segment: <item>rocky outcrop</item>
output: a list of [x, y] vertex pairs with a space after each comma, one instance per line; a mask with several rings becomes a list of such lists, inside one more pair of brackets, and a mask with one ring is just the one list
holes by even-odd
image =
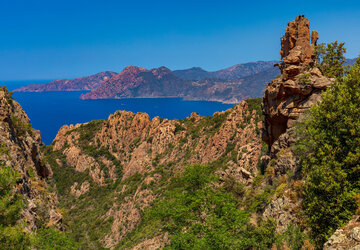
[[165, 233], [165, 234], [154, 237], [155, 238], [148, 239], [132, 248], [132, 250], [138, 250], [145, 249], [150, 250], [161, 249], [165, 247], [166, 245], [170, 243], [170, 241], [168, 237], [168, 233]]
[[322, 91], [332, 84], [334, 80], [323, 76], [316, 66], [316, 56], [314, 50], [318, 37], [318, 33], [313, 31], [310, 39], [309, 20], [303, 16], [298, 16], [295, 21], [290, 22], [287, 27], [285, 35], [281, 38], [281, 57], [282, 61], [279, 65], [282, 75], [267, 85], [263, 99], [263, 112], [265, 116], [263, 139], [270, 147], [271, 156], [274, 156], [282, 146], [279, 144], [283, 144], [290, 140], [279, 137], [288, 131], [304, 111], [316, 104], [320, 100]]
[[100, 86], [103, 82], [108, 80], [113, 77], [117, 73], [110, 71], [102, 72], [93, 75], [88, 76], [69, 80], [65, 79], [57, 80], [44, 84], [35, 84], [35, 83], [22, 87], [15, 89], [14, 92], [36, 92], [59, 91], [72, 91], [89, 90], [94, 89]]
[[327, 250], [356, 250], [360, 249], [360, 218], [358, 215], [353, 217], [353, 218], [348, 224], [343, 227], [336, 230], [336, 231], [328, 240], [324, 245], [324, 249]]
[[0, 167], [10, 167], [20, 174], [20, 179], [16, 187], [17, 192], [23, 195], [26, 201], [26, 206], [23, 210], [22, 213], [28, 230], [36, 229], [39, 225], [43, 226], [52, 225], [62, 228], [62, 216], [56, 210], [56, 204], [57, 200], [56, 193], [49, 191], [46, 179], [52, 175], [52, 169], [43, 163], [43, 157], [40, 151], [41, 141], [40, 132], [30, 127], [30, 121], [26, 114], [18, 103], [11, 98], [11, 94], [3, 87], [0, 91], [0, 160]]

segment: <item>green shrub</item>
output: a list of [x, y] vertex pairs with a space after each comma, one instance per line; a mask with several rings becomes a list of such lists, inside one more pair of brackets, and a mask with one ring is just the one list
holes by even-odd
[[306, 86], [310, 84], [311, 83], [310, 79], [311, 75], [310, 73], [304, 73], [300, 75], [298, 81], [299, 79], [299, 83], [302, 85]]
[[11, 119], [14, 129], [16, 130], [17, 136], [22, 137], [26, 135], [26, 133], [32, 135], [32, 129], [31, 124], [27, 123], [23, 123], [19, 118], [14, 115], [11, 115]]
[[345, 78], [334, 84], [323, 94], [323, 100], [316, 106], [312, 108], [308, 117], [298, 127], [299, 140], [297, 146], [297, 153], [301, 160], [305, 180], [303, 205], [308, 223], [312, 230], [312, 236], [320, 247], [332, 233], [351, 218], [358, 206], [356, 202], [355, 195], [360, 192], [360, 132], [360, 65], [356, 65]]
[[20, 212], [23, 206], [23, 202], [21, 196], [14, 192], [14, 188], [18, 179], [19, 179], [19, 175], [15, 171], [9, 167], [2, 166], [0, 168], [0, 225], [6, 225], [13, 226], [20, 217]]

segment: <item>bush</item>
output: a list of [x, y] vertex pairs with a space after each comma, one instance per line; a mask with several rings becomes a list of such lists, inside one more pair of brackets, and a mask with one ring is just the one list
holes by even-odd
[[360, 106], [360, 65], [355, 65], [346, 77], [330, 87], [323, 95], [323, 100], [319, 105], [312, 108], [308, 118], [300, 124], [298, 130], [299, 138], [297, 146], [297, 152], [301, 160], [305, 180], [303, 205], [308, 223], [312, 230], [312, 235], [320, 247], [332, 233], [351, 218], [358, 206], [354, 195], [360, 191]]
[[27, 133], [31, 135], [32, 135], [32, 129], [31, 124], [22, 122], [19, 118], [13, 115], [11, 115], [11, 119], [14, 129], [16, 130], [17, 136], [22, 137], [24, 137], [26, 134]]

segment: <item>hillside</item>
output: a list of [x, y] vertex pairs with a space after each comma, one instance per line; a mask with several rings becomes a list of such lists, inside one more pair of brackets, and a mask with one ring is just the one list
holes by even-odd
[[[263, 150], [260, 137], [261, 125], [259, 113], [260, 107], [260, 99], [244, 102], [225, 112], [215, 113], [213, 117], [204, 117], [194, 114], [184, 120], [169, 120], [156, 117], [150, 120], [148, 115], [143, 113], [134, 114], [126, 111], [118, 111], [107, 119], [88, 123], [62, 127], [52, 145], [47, 148], [47, 162], [53, 167], [55, 183], [58, 189], [61, 208], [67, 211], [64, 221], [70, 233], [87, 248], [97, 249], [101, 246], [113, 248], [135, 247], [139, 248], [145, 245], [156, 247], [164, 246], [175, 235], [158, 219], [145, 222], [150, 207], [163, 200], [172, 188], [173, 184], [185, 171], [197, 171], [202, 168], [199, 164], [205, 164], [206, 177], [214, 175], [214, 180], [204, 180], [211, 190], [225, 199], [229, 199], [229, 205], [234, 206], [240, 201], [246, 186], [261, 182], [259, 178], [259, 160]], [[252, 199], [259, 199], [260, 203], [266, 203], [265, 192], [258, 188], [252, 189], [253, 198], [248, 197], [250, 204]], [[240, 212], [245, 224], [236, 227], [253, 227], [247, 222], [249, 213], [260, 208], [250, 207], [247, 213]], [[188, 170], [188, 165], [192, 165], [195, 170]], [[255, 233], [251, 237], [257, 237]]]
[[102, 72], [93, 75], [74, 79], [70, 80], [65, 79], [57, 80], [48, 83], [42, 84], [35, 84], [35, 83], [22, 87], [12, 90], [15, 92], [36, 92], [59, 91], [71, 91], [90, 90], [99, 87], [101, 83], [109, 79], [117, 73], [110, 71]]

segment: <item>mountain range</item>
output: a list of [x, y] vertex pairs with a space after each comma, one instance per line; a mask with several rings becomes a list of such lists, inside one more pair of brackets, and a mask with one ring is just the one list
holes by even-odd
[[263, 89], [269, 81], [279, 74], [279, 69], [272, 67], [276, 61], [260, 62], [255, 62], [238, 64], [228, 68], [212, 72], [206, 71], [198, 67], [194, 67], [189, 69], [172, 71], [164, 66], [148, 70], [141, 67], [129, 66], [119, 73], [108, 71], [85, 77], [68, 80], [57, 80], [44, 84], [32, 84], [14, 90], [14, 92], [35, 92], [58, 91], [67, 91], [90, 90], [89, 93], [81, 95], [81, 99], [98, 99], [121, 98], [152, 98], [175, 97], [181, 97], [188, 100], [209, 100], [230, 103], [237, 103], [247, 98], [260, 97], [263, 93]]
[[200, 80], [209, 78], [213, 78], [227, 80], [234, 80], [242, 78], [262, 72], [267, 70], [273, 68], [274, 64], [279, 62], [277, 61], [257, 61], [259, 62], [254, 62], [237, 64], [231, 67], [212, 72], [209, 72], [199, 67], [194, 67], [189, 69], [181, 70], [174, 70], [173, 72], [177, 77], [192, 80]]

